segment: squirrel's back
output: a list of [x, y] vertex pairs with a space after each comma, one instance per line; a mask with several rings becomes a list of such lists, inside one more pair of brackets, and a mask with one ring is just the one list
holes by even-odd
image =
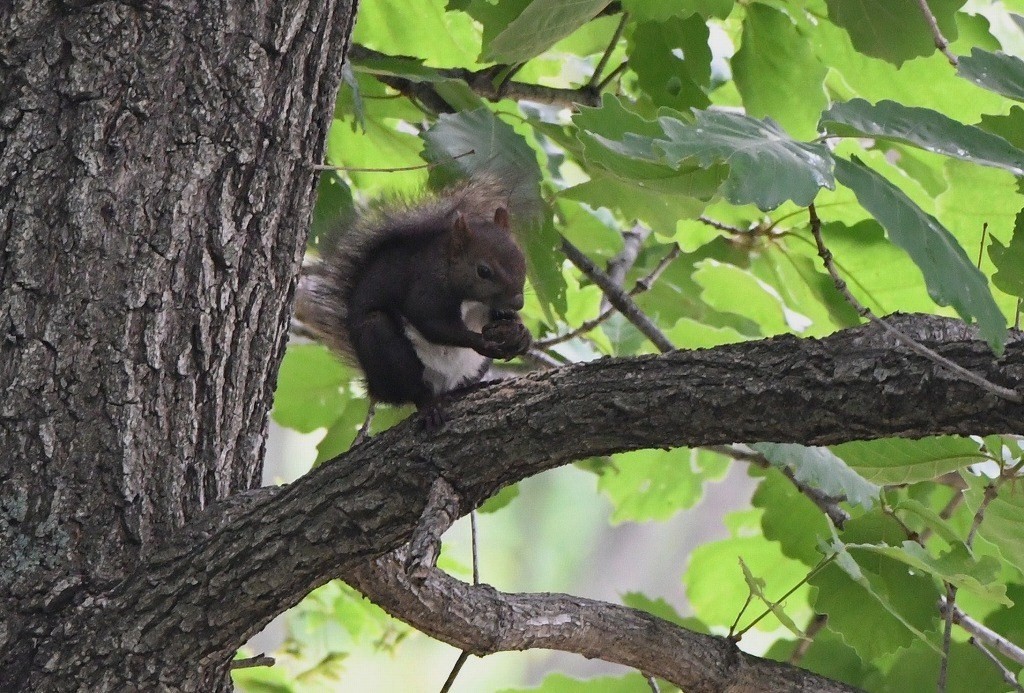
[[470, 224], [492, 221], [496, 209], [509, 207], [510, 190], [494, 177], [478, 177], [416, 199], [395, 199], [374, 203], [359, 211], [353, 218], [334, 229], [322, 243], [320, 259], [303, 268], [296, 299], [296, 317], [327, 346], [350, 362], [356, 361], [346, 324], [349, 297], [362, 271], [374, 254], [387, 244], [430, 238], [450, 230], [455, 215], [462, 214]]

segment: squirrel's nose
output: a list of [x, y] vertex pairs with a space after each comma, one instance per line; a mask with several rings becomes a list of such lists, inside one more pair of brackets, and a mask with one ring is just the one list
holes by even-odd
[[517, 311], [522, 309], [524, 306], [524, 296], [521, 292], [512, 297], [509, 303], [510, 308]]

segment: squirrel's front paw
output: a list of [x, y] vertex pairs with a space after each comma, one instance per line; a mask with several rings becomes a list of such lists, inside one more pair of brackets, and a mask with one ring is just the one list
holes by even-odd
[[519, 319], [499, 319], [486, 324], [482, 330], [482, 334], [487, 343], [486, 347], [489, 353], [482, 354], [491, 358], [510, 359], [527, 351], [532, 343], [532, 338], [528, 330]]

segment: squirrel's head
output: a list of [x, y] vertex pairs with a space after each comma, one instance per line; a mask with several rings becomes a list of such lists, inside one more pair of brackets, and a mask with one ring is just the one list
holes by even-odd
[[451, 228], [450, 245], [450, 278], [452, 287], [463, 300], [475, 300], [487, 305], [495, 311], [517, 311], [523, 308], [526, 267], [524, 255], [516, 243], [510, 230], [508, 211], [503, 207], [498, 207], [492, 221], [470, 223], [462, 212], [456, 212]]

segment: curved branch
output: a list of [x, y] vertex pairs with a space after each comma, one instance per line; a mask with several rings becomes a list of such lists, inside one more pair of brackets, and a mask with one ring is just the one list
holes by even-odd
[[403, 549], [350, 571], [346, 580], [383, 609], [429, 635], [479, 656], [505, 651], [540, 648], [561, 650], [626, 665], [647, 675], [660, 677], [691, 693], [730, 691], [756, 691], [760, 693], [810, 691], [826, 693], [857, 690], [789, 665], [745, 654], [726, 638], [697, 633], [632, 608], [560, 594], [507, 594], [486, 585], [471, 586], [433, 568], [423, 581], [411, 579], [403, 568]]
[[[439, 433], [425, 432], [414, 419], [388, 430], [280, 490], [265, 490], [221, 518], [208, 518], [202, 538], [174, 541], [104, 598], [107, 609], [82, 608], [51, 641], [90, 651], [82, 642], [111, 623], [131, 625], [120, 642], [94, 645], [92, 658], [73, 663], [76, 667], [117, 668], [141, 658], [152, 671], [180, 669], [201, 658], [223, 658], [226, 665], [233, 651], [264, 624], [327, 579], [344, 576], [371, 559], [398, 548], [411, 538], [435, 479], [444, 477], [458, 496], [459, 513], [466, 513], [504, 486], [577, 459], [637, 449], [713, 445], [760, 440], [822, 445], [856, 439], [943, 434], [985, 434], [1019, 430], [1024, 408], [982, 390], [904, 348], [876, 326], [864, 326], [817, 340], [785, 336], [697, 351], [676, 351], [664, 355], [600, 360], [478, 387], [446, 403], [449, 424]], [[1024, 381], [1024, 340], [1015, 333], [999, 359], [959, 321], [927, 316], [910, 316], [895, 320], [901, 330], [994, 382], [1013, 387]]]

